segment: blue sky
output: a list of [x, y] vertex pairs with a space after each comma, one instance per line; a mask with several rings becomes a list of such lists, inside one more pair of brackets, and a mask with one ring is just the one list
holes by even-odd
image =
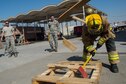
[[[10, 17], [14, 17], [20, 14], [25, 14], [32, 10], [40, 10], [42, 7], [53, 4], [57, 4], [61, 2], [62, 1], [64, 0], [0, 0], [0, 19], [6, 19]], [[101, 10], [108, 14], [108, 18], [110, 22], [118, 21], [122, 21], [126, 20], [126, 8], [125, 3], [126, 5], [126, 0], [91, 0], [90, 3], [93, 6], [99, 9], [100, 10]]]
[[126, 21], [126, 0], [91, 0], [90, 3], [90, 4], [99, 9], [103, 11], [108, 14], [108, 18], [110, 22], [119, 21]]

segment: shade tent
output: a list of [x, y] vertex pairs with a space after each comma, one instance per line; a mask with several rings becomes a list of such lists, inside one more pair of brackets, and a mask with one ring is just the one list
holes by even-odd
[[[68, 32], [68, 22], [70, 22], [74, 19], [71, 18], [71, 15], [76, 15], [78, 17], [83, 18], [84, 16], [84, 9], [91, 8], [98, 13], [103, 15], [107, 15], [107, 14], [88, 4], [87, 3], [91, 0], [65, 0], [60, 3], [56, 5], [50, 5], [46, 6], [39, 10], [34, 10], [27, 12], [29, 13], [24, 14], [20, 14], [15, 17], [11, 17], [5, 20], [1, 20], [1, 22], [8, 21], [11, 23], [16, 23], [16, 28], [21, 32], [22, 32], [25, 38], [26, 42], [31, 40], [44, 40], [45, 32], [47, 27], [47, 23], [50, 17], [51, 16], [53, 15], [54, 17], [58, 19], [58, 20], [61, 24], [63, 36], [64, 34], [65, 36], [64, 32], [66, 31], [62, 29], [67, 29], [67, 35], [69, 35]], [[77, 26], [77, 22], [79, 21], [75, 21]], [[65, 25], [62, 24], [65, 22]], [[66, 28], [63, 27], [65, 26]], [[39, 24], [40, 23], [42, 24]]]
[[[64, 0], [64, 1], [60, 3], [57, 5], [51, 5], [41, 8], [43, 9], [37, 10], [33, 10], [29, 12], [26, 14], [21, 14], [15, 17], [11, 17], [6, 20], [1, 20], [3, 21], [7, 21], [15, 23], [19, 23], [22, 22], [26, 23], [40, 21], [44, 21], [48, 19], [49, 19], [50, 16], [53, 15], [57, 18], [71, 7], [79, 1], [82, 1], [80, 0]], [[78, 5], [81, 6], [76, 8], [72, 11], [70, 11], [69, 15], [61, 20], [59, 21], [62, 22], [69, 21], [73, 19], [71, 18], [70, 15], [75, 14], [80, 14], [79, 17], [82, 17], [83, 10], [82, 7], [83, 5]], [[105, 13], [88, 4], [87, 4], [85, 5], [84, 5], [85, 9], [87, 8], [91, 8], [95, 10], [100, 14], [102, 14], [106, 15]], [[84, 0], [85, 3], [84, 4], [88, 2], [91, 0]]]

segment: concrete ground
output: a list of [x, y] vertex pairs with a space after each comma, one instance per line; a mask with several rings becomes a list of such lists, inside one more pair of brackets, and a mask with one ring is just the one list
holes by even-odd
[[[19, 56], [17, 57], [12, 57], [8, 58], [7, 56], [2, 56], [3, 52], [4, 54], [4, 49], [1, 49], [0, 52], [1, 55], [0, 60], [0, 84], [31, 84], [31, 80], [34, 76], [39, 74], [43, 72], [47, 69], [47, 67], [46, 65], [50, 63], [54, 63], [59, 61], [70, 60], [75, 60], [80, 59], [82, 55], [82, 51], [83, 45], [79, 38], [75, 38], [73, 39], [69, 39], [75, 44], [76, 44], [78, 49], [77, 50], [73, 52], [63, 46], [62, 41], [63, 40], [59, 40], [59, 49], [58, 53], [45, 51], [50, 49], [49, 45], [47, 41], [33, 43], [28, 45], [17, 46], [17, 50], [19, 51]], [[110, 67], [107, 59], [107, 54], [105, 54], [106, 51], [105, 46], [104, 46], [98, 50], [96, 55], [95, 57], [96, 59], [100, 59], [103, 63], [103, 67], [102, 72], [100, 79], [100, 84], [126, 84], [126, 79], [125, 81], [126, 75], [126, 64], [125, 66], [126, 60], [125, 62], [126, 58], [126, 45], [121, 45], [125, 42], [118, 42], [116, 41], [117, 50], [118, 50], [120, 54], [120, 58], [121, 62], [118, 64], [119, 68], [119, 73], [117, 73], [115, 74], [110, 71], [109, 68]], [[99, 54], [102, 53], [104, 54]]]

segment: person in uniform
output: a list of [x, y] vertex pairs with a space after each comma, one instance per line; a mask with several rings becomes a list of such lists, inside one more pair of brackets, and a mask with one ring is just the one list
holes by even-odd
[[[87, 11], [87, 15], [85, 19], [86, 20], [83, 20], [79, 18], [77, 19], [80, 19], [83, 23], [84, 21], [84, 25], [82, 29], [82, 41], [84, 45], [83, 52], [83, 58], [85, 62], [91, 55], [94, 56], [97, 49], [98, 49], [105, 43], [108, 54], [108, 59], [110, 63], [110, 70], [115, 73], [118, 73], [119, 71], [119, 70], [117, 66], [117, 62], [118, 64], [120, 60], [119, 59], [119, 55], [116, 49], [115, 42], [114, 43], [115, 35], [112, 30], [112, 28], [111, 28], [109, 23], [106, 17], [104, 16], [98, 15], [100, 14], [93, 13], [91, 9], [88, 10], [87, 8], [88, 13]], [[94, 47], [94, 42], [98, 37], [98, 41], [96, 47]]]
[[58, 50], [58, 35], [60, 32], [59, 22], [53, 17], [55, 16], [51, 16], [50, 20], [48, 24], [48, 28], [49, 26], [48, 30], [49, 30], [48, 34], [48, 38], [51, 49], [52, 51], [53, 49], [56, 53]]
[[4, 26], [2, 30], [1, 41], [3, 40], [3, 37], [5, 37], [6, 46], [5, 47], [5, 55], [7, 52], [10, 58], [13, 54], [16, 58], [18, 54], [18, 53], [15, 46], [15, 42], [16, 36], [15, 38], [14, 28], [11, 26], [9, 26], [9, 22], [7, 20], [4, 24]]

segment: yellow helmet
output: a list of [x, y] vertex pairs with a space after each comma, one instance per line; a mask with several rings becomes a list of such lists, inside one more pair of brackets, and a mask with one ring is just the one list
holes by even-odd
[[97, 34], [101, 32], [101, 30], [103, 30], [102, 24], [102, 20], [100, 16], [97, 14], [90, 14], [92, 15], [88, 15], [86, 18], [86, 23], [88, 28], [88, 32], [92, 34], [96, 34], [95, 33]]

